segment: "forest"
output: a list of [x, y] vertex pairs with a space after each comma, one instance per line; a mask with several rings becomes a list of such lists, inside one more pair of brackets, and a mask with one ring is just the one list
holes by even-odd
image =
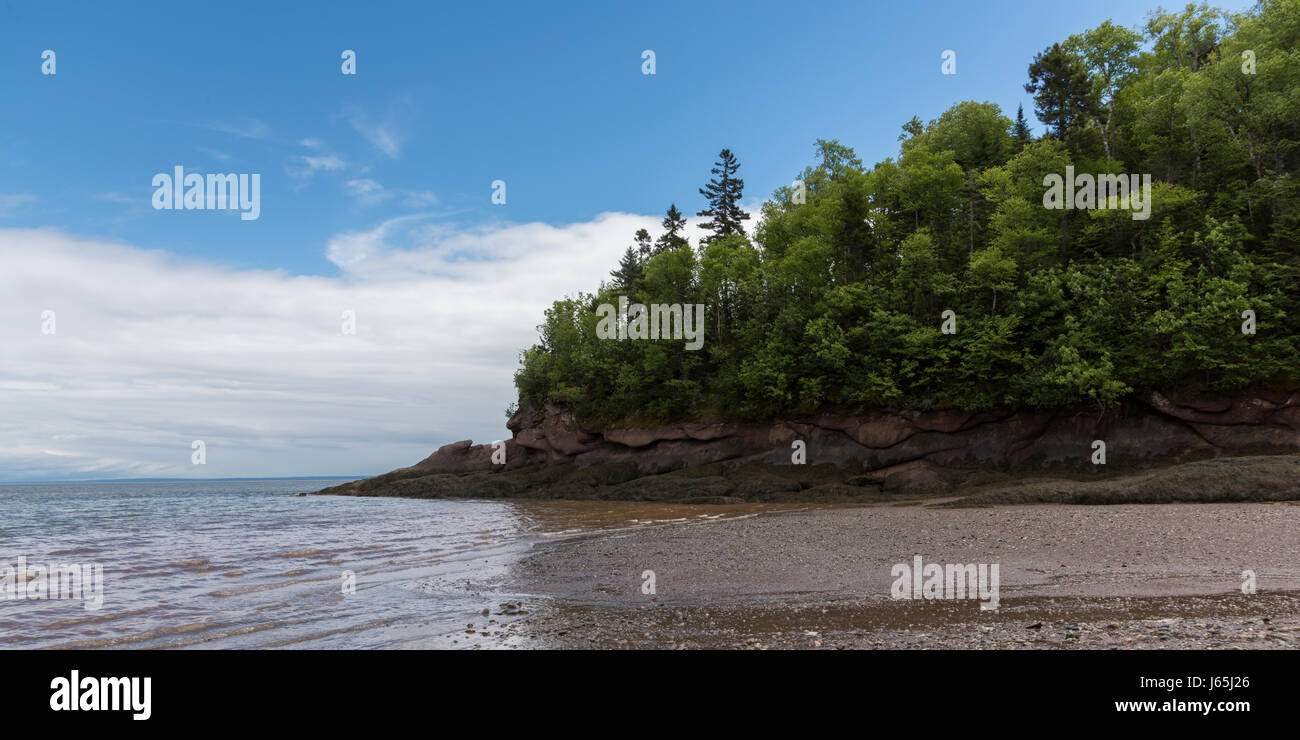
[[[1300, 262], [1300, 0], [1264, 0], [1247, 13], [1229, 14], [1204, 5], [1151, 12], [1141, 29], [1106, 23], [1056, 42], [1029, 60], [1024, 87], [1046, 132], [1034, 137], [1022, 109], [1010, 114], [990, 102], [961, 101], [926, 124], [915, 117], [902, 124], [898, 155], [869, 167], [837, 140], [817, 140], [812, 163], [750, 214], [743, 212], [739, 156], [723, 149], [701, 194], [707, 235], [692, 245], [678, 205], [669, 207], [658, 236], [639, 230], [606, 281], [592, 292], [565, 297], [548, 308], [535, 345], [522, 352], [515, 378], [521, 404], [566, 407], [579, 418], [618, 424], [693, 419], [753, 420], [832, 409], [1114, 406], [1134, 394], [1151, 391], [1211, 394], [1252, 387], [1296, 389]], [[621, 296], [635, 303], [704, 304], [706, 336], [698, 352], [676, 340], [620, 341], [599, 338], [597, 307]], [[1136, 219], [1121, 197], [1083, 208], [1047, 207], [1045, 182], [1065, 175], [1070, 172], [1150, 176], [1149, 213]]]

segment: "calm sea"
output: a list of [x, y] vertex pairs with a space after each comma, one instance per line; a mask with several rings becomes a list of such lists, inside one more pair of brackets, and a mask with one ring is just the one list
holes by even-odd
[[[0, 486], [0, 649], [71, 648], [458, 648], [522, 646], [511, 636], [483, 639], [483, 630], [521, 617], [502, 614], [501, 604], [534, 597], [509, 591], [509, 568], [538, 544], [629, 528], [690, 525], [793, 507], [757, 504], [710, 507], [666, 503], [457, 501], [296, 495], [334, 485], [344, 480], [248, 480], [244, 481], [132, 482]], [[80, 598], [34, 599], [18, 591], [18, 563], [32, 567], [77, 566], [82, 573], [102, 567], [102, 607], [89, 610]], [[27, 574], [26, 585], [42, 581]], [[472, 622], [479, 634], [466, 633]]]
[[[467, 646], [465, 626], [510, 597], [494, 588], [512, 561], [541, 534], [515, 504], [492, 502], [298, 496], [342, 481], [260, 481], [228, 482], [145, 482], [0, 486], [0, 574], [24, 557], [29, 565], [71, 564], [103, 567], [103, 607], [92, 611], [77, 599], [0, 598], [0, 648], [93, 647], [166, 648], [386, 648]], [[346, 572], [354, 577], [355, 593], [345, 593]]]

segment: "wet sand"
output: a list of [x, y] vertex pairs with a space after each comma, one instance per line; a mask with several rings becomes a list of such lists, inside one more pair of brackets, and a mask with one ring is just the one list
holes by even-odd
[[[758, 507], [685, 507], [695, 513], [685, 520], [645, 526], [656, 510], [648, 509], [637, 525], [547, 542], [511, 570], [512, 592], [531, 594], [518, 609], [526, 614], [504, 627], [486, 625], [487, 645], [557, 647], [914, 648], [1283, 648], [1300, 646], [1300, 505], [1289, 503], [933, 508], [934, 500], [901, 505], [834, 507], [775, 512]], [[928, 563], [999, 564], [1000, 608], [983, 612], [977, 600], [892, 600], [892, 567], [919, 555]], [[1244, 570], [1255, 572], [1255, 594], [1242, 593]], [[643, 572], [654, 571], [655, 594], [642, 593]], [[606, 524], [634, 510], [611, 513]]]

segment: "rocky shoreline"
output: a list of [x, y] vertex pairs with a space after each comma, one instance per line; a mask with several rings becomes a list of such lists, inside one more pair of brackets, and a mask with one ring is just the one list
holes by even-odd
[[1264, 594], [1247, 603], [1231, 595], [1134, 598], [1011, 599], [993, 616], [965, 606], [935, 601], [910, 612], [900, 603], [815, 599], [785, 604], [676, 608], [664, 606], [616, 607], [544, 602], [527, 606], [534, 611], [522, 620], [496, 626], [487, 623], [474, 632], [477, 647], [569, 649], [727, 649], [926, 650], [1145, 649], [1300, 649], [1300, 591]]
[[[1300, 393], [1255, 391], [1230, 396], [1189, 398], [1148, 393], [1112, 409], [1010, 409], [970, 412], [949, 409], [880, 411], [863, 414], [827, 413], [765, 423], [697, 422], [652, 426], [606, 426], [583, 423], [558, 407], [523, 408], [508, 422], [514, 438], [495, 445], [475, 445], [468, 440], [445, 445], [415, 466], [322, 490], [320, 494], [438, 498], [508, 498], [698, 502], [875, 502], [907, 497], [962, 497], [965, 504], [1288, 500], [1300, 498]], [[1098, 441], [1104, 444], [1104, 463], [1098, 462]]]

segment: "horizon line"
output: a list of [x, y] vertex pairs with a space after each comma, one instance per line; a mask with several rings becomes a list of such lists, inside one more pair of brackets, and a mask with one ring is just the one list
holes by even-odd
[[275, 480], [321, 480], [344, 479], [355, 480], [375, 477], [376, 473], [364, 475], [322, 475], [300, 476], [245, 476], [209, 478], [158, 477], [134, 478], [59, 479], [21, 480], [0, 480], [0, 485], [50, 485], [80, 483], [118, 483], [141, 482], [225, 482]]

